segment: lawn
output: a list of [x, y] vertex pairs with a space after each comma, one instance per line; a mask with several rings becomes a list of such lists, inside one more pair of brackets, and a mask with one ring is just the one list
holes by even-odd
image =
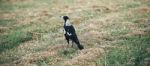
[[[65, 1], [59, 0], [0, 0], [0, 15], [1, 13], [0, 20], [0, 66], [150, 66], [150, 0], [63, 0]], [[68, 46], [63, 34], [63, 21], [58, 17], [63, 15], [69, 15], [71, 22], [74, 26], [79, 39], [82, 45], [86, 48], [82, 50], [78, 50], [76, 46], [72, 47], [70, 45]]]

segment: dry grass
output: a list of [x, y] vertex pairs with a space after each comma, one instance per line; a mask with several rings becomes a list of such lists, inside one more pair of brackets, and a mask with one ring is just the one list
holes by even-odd
[[95, 58], [97, 58], [103, 55], [104, 51], [103, 49], [99, 48], [89, 48], [87, 49], [86, 49], [82, 51], [81, 51], [76, 55], [78, 56], [76, 56], [70, 60], [69, 60], [65, 62], [64, 63], [62, 66], [73, 66], [71, 65], [76, 66], [85, 66], [83, 65], [90, 66], [96, 66], [97, 64], [95, 62]]
[[[0, 64], [3, 66], [47, 66], [45, 65], [52, 66], [61, 66], [59, 65], [68, 66], [108, 66], [103, 61], [99, 62], [96, 61], [106, 56], [105, 55], [112, 49], [117, 48], [115, 56], [117, 55], [117, 51], [121, 53], [120, 50], [127, 49], [122, 52], [130, 52], [126, 45], [120, 46], [119, 42], [124, 41], [129, 39], [126, 38], [133, 36], [144, 36], [150, 33], [149, 27], [150, 15], [149, 0], [141, 0], [143, 1], [135, 0], [98, 0], [68, 0], [64, 1], [60, 0], [46, 0], [42, 1], [38, 0], [0, 0], [0, 8], [1, 9], [0, 14], [1, 14], [0, 19], [0, 33], [0, 40], [6, 38], [2, 36], [6, 36], [16, 31], [18, 31], [32, 35], [32, 39], [28, 41], [23, 42], [19, 42], [19, 45], [15, 46], [16, 47], [1, 52], [0, 57]], [[85, 49], [80, 51], [75, 48], [73, 49], [67, 46], [67, 44], [64, 38], [62, 29], [63, 23], [59, 17], [61, 15], [69, 15], [72, 23], [75, 27], [79, 38], [81, 43], [85, 46]], [[121, 65], [129, 65], [133, 66], [132, 62], [128, 62]], [[147, 58], [146, 57], [145, 65], [149, 65]], [[111, 54], [113, 57], [113, 52], [109, 55], [112, 59]], [[101, 60], [107, 61], [107, 59], [105, 58]], [[122, 47], [122, 49], [118, 49], [118, 47]], [[0, 41], [1, 44], [4, 41]], [[128, 43], [127, 41], [122, 43]], [[149, 49], [147, 49], [147, 50], [149, 54]], [[110, 64], [110, 66], [116, 66]], [[127, 58], [129, 57], [127, 54]], [[139, 38], [134, 38], [137, 39]], [[147, 43], [142, 43], [145, 44]], [[128, 59], [131, 60], [133, 59]]]

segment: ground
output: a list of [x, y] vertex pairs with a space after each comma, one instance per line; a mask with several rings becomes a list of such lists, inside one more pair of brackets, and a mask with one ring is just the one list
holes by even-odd
[[[150, 66], [150, 0], [0, 0], [0, 59], [0, 66]], [[74, 45], [72, 48], [71, 45], [68, 45], [64, 37], [63, 32], [63, 21], [58, 17], [63, 15], [69, 15], [71, 22], [74, 26], [76, 30], [79, 39], [81, 43], [86, 49], [80, 50]]]

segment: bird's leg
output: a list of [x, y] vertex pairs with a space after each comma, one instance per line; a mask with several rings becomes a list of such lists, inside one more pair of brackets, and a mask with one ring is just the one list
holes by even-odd
[[67, 40], [68, 46], [69, 44], [69, 40]]
[[68, 46], [69, 48], [69, 39], [67, 39]]
[[72, 48], [74, 43], [72, 40]]

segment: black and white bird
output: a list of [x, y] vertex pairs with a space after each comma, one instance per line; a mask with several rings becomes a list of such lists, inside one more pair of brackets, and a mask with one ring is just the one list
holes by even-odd
[[64, 27], [63, 25], [64, 29], [64, 32], [65, 40], [66, 38], [68, 45], [70, 40], [72, 41], [72, 47], [74, 42], [80, 50], [84, 49], [83, 45], [81, 45], [76, 34], [75, 29], [71, 23], [70, 24], [69, 17], [67, 16], [61, 16], [59, 17], [63, 18], [64, 22]]

